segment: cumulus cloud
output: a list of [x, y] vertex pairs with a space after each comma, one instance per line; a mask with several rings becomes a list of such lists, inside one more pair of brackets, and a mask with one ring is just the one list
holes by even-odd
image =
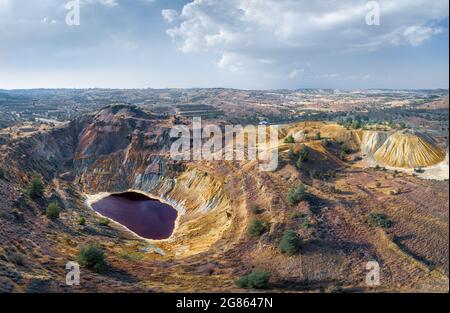
[[[381, 1], [381, 26], [371, 26], [366, 24], [366, 16], [368, 12], [366, 5], [367, 1], [357, 0], [336, 1], [320, 0], [315, 1], [303, 0], [231, 0], [227, 1], [217, 0], [194, 0], [184, 6], [177, 18], [178, 24], [167, 30], [167, 34], [177, 43], [181, 51], [186, 52], [208, 51], [218, 54], [218, 67], [232, 69], [240, 68], [250, 58], [254, 60], [273, 60], [275, 64], [287, 65], [297, 62], [300, 57], [304, 59], [312, 53], [336, 53], [361, 50], [376, 50], [391, 45], [407, 45], [417, 46], [423, 43], [432, 36], [439, 33], [442, 29], [429, 26], [448, 18], [448, 0], [429, 1], [425, 0], [389, 0]], [[288, 77], [296, 77], [300, 73], [288, 72]], [[175, 21], [163, 15], [166, 20]]]
[[171, 23], [176, 20], [179, 15], [177, 11], [172, 9], [163, 9], [161, 13], [164, 19], [165, 20], [170, 23]]
[[420, 26], [414, 26], [408, 27], [404, 30], [403, 35], [410, 43], [413, 46], [418, 46], [428, 39], [433, 35], [438, 34], [442, 32], [442, 28], [438, 27], [432, 27], [424, 26], [418, 25]]

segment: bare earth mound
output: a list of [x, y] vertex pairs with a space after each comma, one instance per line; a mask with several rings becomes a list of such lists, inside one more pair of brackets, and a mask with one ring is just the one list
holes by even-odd
[[433, 139], [423, 134], [409, 130], [404, 130], [392, 134], [378, 150], [374, 153], [375, 160], [388, 166], [405, 168], [426, 167], [436, 164], [444, 160], [445, 156], [445, 152], [435, 145]]

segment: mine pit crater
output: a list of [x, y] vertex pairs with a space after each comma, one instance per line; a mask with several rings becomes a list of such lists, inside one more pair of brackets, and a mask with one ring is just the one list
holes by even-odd
[[129, 232], [138, 237], [147, 241], [167, 241], [171, 239], [176, 232], [180, 216], [182, 212], [170, 204], [159, 197], [141, 191], [133, 190], [128, 190], [121, 192], [103, 192], [92, 195], [86, 195], [87, 199], [87, 206], [100, 216], [106, 218], [119, 225]]

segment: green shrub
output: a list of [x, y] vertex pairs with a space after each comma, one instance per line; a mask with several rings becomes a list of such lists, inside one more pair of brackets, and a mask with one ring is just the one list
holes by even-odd
[[298, 252], [301, 246], [301, 241], [298, 235], [295, 231], [291, 230], [286, 230], [288, 231], [285, 231], [279, 244], [279, 249], [284, 253], [290, 256], [296, 254], [294, 253]]
[[303, 218], [305, 215], [303, 213], [296, 211], [292, 213], [291, 216], [292, 219], [296, 219]]
[[371, 226], [386, 228], [390, 228], [391, 227], [393, 223], [392, 222], [386, 215], [381, 213], [372, 212], [368, 215], [367, 219], [367, 223]]
[[57, 203], [50, 203], [47, 208], [46, 211], [46, 215], [48, 219], [52, 220], [59, 219], [60, 209]]
[[44, 194], [45, 187], [44, 186], [41, 179], [37, 176], [34, 176], [28, 185], [26, 191], [29, 197], [30, 197], [33, 199], [41, 198]]
[[287, 196], [287, 200], [288, 204], [292, 206], [297, 204], [302, 201], [306, 200], [307, 196], [305, 189], [306, 188], [302, 185], [300, 185], [298, 186], [293, 188], [288, 192]]
[[306, 162], [308, 161], [309, 151], [308, 147], [306, 145], [302, 144], [299, 154], [299, 160], [302, 162]]
[[316, 140], [321, 140], [321, 133], [319, 132], [317, 132], [315, 136]]
[[376, 187], [379, 188], [382, 186], [381, 182], [376, 182]]
[[283, 141], [286, 143], [294, 143], [295, 141], [294, 137], [291, 135], [290, 135]]
[[239, 288], [264, 289], [268, 287], [268, 286], [271, 275], [271, 273], [267, 271], [260, 270], [256, 270], [249, 274], [242, 277], [235, 281], [236, 286]]
[[84, 226], [86, 223], [86, 218], [84, 216], [80, 216], [78, 220], [78, 224], [82, 226]]
[[98, 224], [101, 226], [108, 226], [110, 224], [110, 220], [107, 218], [102, 217], [102, 219], [101, 217], [98, 221]]
[[250, 221], [247, 231], [249, 236], [252, 237], [254, 237], [259, 236], [265, 232], [266, 228], [264, 224], [259, 220], [255, 218]]
[[94, 244], [93, 244], [82, 247], [79, 252], [77, 259], [80, 265], [96, 272], [101, 272], [105, 270], [107, 266], [105, 253], [102, 248]]

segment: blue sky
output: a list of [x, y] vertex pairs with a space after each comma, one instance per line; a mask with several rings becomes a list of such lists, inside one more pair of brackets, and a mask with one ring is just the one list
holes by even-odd
[[68, 26], [65, 21], [67, 11], [64, 6], [70, 0], [0, 0], [0, 89], [29, 88], [77, 88], [104, 87], [108, 88], [223, 87], [258, 89], [287, 88], [448, 88], [449, 67], [448, 0], [380, 0], [380, 25], [366, 25], [366, 15], [374, 6], [365, 7], [369, 1], [359, 0], [226, 0], [192, 0], [188, 1], [138, 0], [80, 0], [80, 26]]

